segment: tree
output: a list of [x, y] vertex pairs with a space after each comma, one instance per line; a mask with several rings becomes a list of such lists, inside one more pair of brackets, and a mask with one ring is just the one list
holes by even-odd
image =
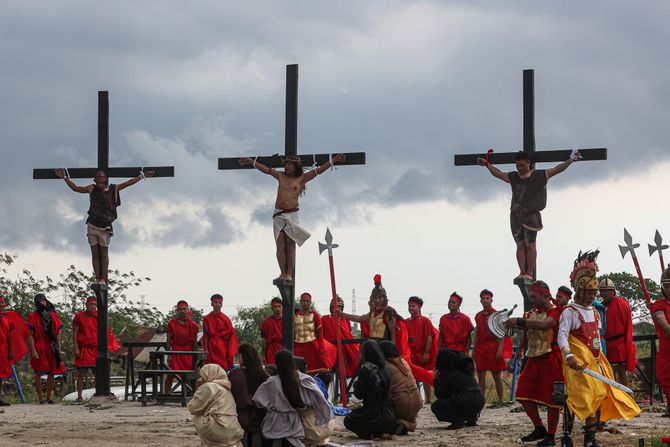
[[[94, 278], [78, 270], [72, 264], [57, 282], [48, 276], [43, 279], [36, 278], [29, 270], [23, 269], [16, 279], [9, 279], [8, 269], [16, 263], [17, 256], [5, 253], [0, 255], [0, 295], [4, 296], [8, 304], [8, 308], [16, 311], [25, 319], [34, 309], [34, 294], [44, 293], [54, 304], [64, 325], [61, 331], [62, 348], [66, 353], [66, 362], [73, 362], [72, 349], [72, 328], [71, 323], [76, 313], [85, 309], [85, 299], [94, 295], [89, 286], [94, 282]], [[151, 278], [139, 277], [133, 272], [124, 273], [113, 269], [109, 274], [108, 320], [114, 334], [118, 335], [124, 332], [132, 334], [139, 327], [158, 327], [165, 317], [157, 308], [149, 306], [142, 306], [128, 296], [128, 291]], [[62, 292], [63, 302], [54, 302], [53, 295]]]
[[[614, 282], [617, 291], [617, 295], [625, 299], [629, 302], [633, 319], [639, 321], [650, 322], [651, 318], [645, 302], [644, 295], [639, 280], [636, 276], [626, 272], [620, 272], [618, 273], [611, 273], [602, 275], [598, 277], [599, 282], [603, 279], [608, 278]], [[652, 302], [662, 297], [661, 289], [658, 283], [650, 279], [646, 278], [644, 280]]]
[[260, 354], [262, 351], [262, 342], [259, 328], [261, 324], [272, 312], [269, 301], [267, 301], [258, 306], [238, 307], [236, 316], [234, 319], [234, 327], [240, 343], [248, 343], [254, 346]]

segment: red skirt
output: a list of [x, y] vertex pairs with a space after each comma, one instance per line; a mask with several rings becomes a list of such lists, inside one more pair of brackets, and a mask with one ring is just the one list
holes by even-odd
[[79, 349], [80, 355], [75, 360], [75, 367], [80, 368], [91, 368], [95, 367], [97, 354], [97, 345], [92, 347], [88, 347], [80, 346]]
[[560, 350], [555, 349], [551, 352], [538, 357], [528, 358], [525, 366], [519, 378], [516, 396], [516, 401], [528, 401], [554, 408], [562, 408], [562, 405], [556, 404], [552, 401], [553, 382], [564, 381], [562, 370], [562, 356]]
[[666, 398], [670, 399], [670, 353], [664, 353], [658, 352], [656, 355], [656, 376], [661, 387], [664, 391]]
[[[193, 355], [170, 355], [168, 363], [170, 369], [177, 370], [193, 370]], [[171, 350], [176, 351], [193, 351], [193, 345], [181, 346], [176, 346], [172, 345]]]
[[275, 365], [275, 357], [276, 353], [282, 349], [282, 342], [272, 342], [267, 345], [264, 361], [265, 359], [265, 364], [270, 365]]
[[331, 370], [334, 366], [336, 362], [337, 351], [335, 347], [328, 342], [323, 342], [320, 346], [319, 340], [315, 340], [305, 343], [294, 343], [294, 356], [303, 357], [306, 363], [308, 372], [316, 372], [324, 370]]
[[492, 342], [488, 343], [477, 344], [474, 351], [473, 356], [477, 371], [487, 371], [498, 372], [506, 370], [506, 363], [504, 360], [496, 361], [496, 354], [498, 347], [498, 342]]

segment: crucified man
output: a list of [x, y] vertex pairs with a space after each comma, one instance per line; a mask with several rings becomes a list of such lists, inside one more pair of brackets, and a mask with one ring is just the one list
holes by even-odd
[[298, 213], [299, 209], [299, 197], [304, 191], [306, 183], [312, 180], [318, 175], [324, 172], [334, 164], [341, 163], [346, 160], [344, 155], [340, 154], [335, 156], [329, 161], [310, 171], [304, 172], [300, 158], [296, 156], [289, 156], [284, 159], [284, 171], [280, 172], [250, 158], [246, 157], [239, 159], [240, 166], [251, 166], [266, 174], [273, 176], [278, 182], [278, 188], [273, 217], [274, 235], [277, 247], [276, 255], [280, 270], [280, 275], [277, 279], [281, 280], [292, 281], [295, 262], [296, 243], [300, 246], [310, 237], [310, 233], [300, 226]]
[[506, 172], [501, 171], [486, 159], [478, 157], [477, 162], [481, 165], [486, 167], [493, 176], [511, 185], [512, 192], [510, 222], [513, 237], [516, 244], [516, 257], [520, 272], [517, 278], [528, 280], [534, 280], [537, 254], [536, 243], [537, 234], [543, 227], [540, 212], [546, 207], [547, 193], [546, 189], [548, 180], [554, 176], [566, 170], [572, 163], [581, 159], [579, 152], [574, 150], [569, 159], [552, 168], [545, 170], [536, 170], [529, 154], [520, 150], [515, 156], [516, 171]]
[[92, 262], [97, 284], [107, 284], [109, 259], [108, 248], [113, 232], [112, 223], [117, 217], [116, 209], [121, 203], [119, 192], [127, 187], [135, 184], [145, 177], [153, 177], [154, 171], [148, 171], [139, 176], [130, 179], [118, 185], [109, 183], [105, 171], [97, 171], [93, 179], [94, 183], [86, 186], [78, 186], [67, 177], [64, 169], [55, 169], [56, 176], [63, 179], [72, 191], [89, 195], [90, 203], [87, 221], [87, 236], [92, 255]]

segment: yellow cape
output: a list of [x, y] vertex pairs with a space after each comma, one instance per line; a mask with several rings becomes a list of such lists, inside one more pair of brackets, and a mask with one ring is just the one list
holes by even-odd
[[[589, 417], [594, 416], [600, 408], [600, 421], [606, 421], [613, 419], [630, 419], [638, 415], [642, 411], [630, 395], [595, 378], [572, 369], [563, 361], [563, 368], [569, 409], [582, 421]], [[613, 371], [605, 356], [601, 355], [599, 361], [595, 358], [587, 346], [571, 335], [568, 340], [572, 352], [577, 360], [588, 368], [614, 380]]]

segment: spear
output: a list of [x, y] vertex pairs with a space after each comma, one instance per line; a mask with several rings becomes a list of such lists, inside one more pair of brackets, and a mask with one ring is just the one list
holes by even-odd
[[661, 266], [661, 271], [664, 272], [666, 267], [663, 256], [663, 250], [668, 249], [670, 246], [662, 244], [663, 240], [658, 230], [656, 230], [654, 239], [655, 245], [648, 244], [649, 254], [651, 257], [657, 250]]
[[[340, 317], [338, 312], [335, 312], [333, 316], [335, 320], [337, 356], [339, 368], [340, 386], [342, 406], [346, 407], [347, 403], [346, 384], [346, 378], [345, 367], [343, 359], [341, 338]], [[332, 297], [332, 303], [333, 309], [338, 309], [338, 305], [334, 270], [333, 253], [333, 249], [338, 247], [338, 244], [333, 244], [333, 237], [328, 227], [327, 229], [325, 239], [326, 243], [324, 244], [320, 242], [318, 243], [320, 255], [326, 250], [328, 251]]]
[[626, 255], [630, 251], [634, 264], [638, 277], [644, 296], [647, 307], [650, 308], [651, 304], [650, 296], [645, 284], [644, 280], [635, 251], [641, 244], [634, 244], [631, 236], [628, 231], [624, 227], [624, 242], [627, 244], [624, 246], [618, 245], [623, 259]]

